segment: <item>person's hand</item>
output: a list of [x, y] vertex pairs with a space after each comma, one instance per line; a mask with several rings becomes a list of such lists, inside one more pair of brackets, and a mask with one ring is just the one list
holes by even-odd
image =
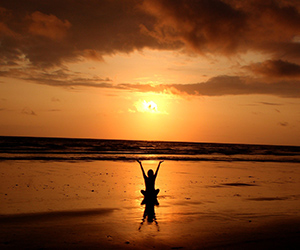
[[137, 159], [136, 161], [140, 164], [141, 164], [141, 161]]
[[163, 160], [158, 163], [160, 164], [164, 162], [164, 161]]

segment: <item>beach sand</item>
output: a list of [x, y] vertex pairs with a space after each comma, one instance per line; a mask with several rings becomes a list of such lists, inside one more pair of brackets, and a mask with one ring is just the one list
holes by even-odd
[[[0, 165], [0, 249], [22, 248], [41, 249], [85, 248], [90, 249], [259, 249], [300, 249], [300, 163], [290, 163], [246, 162], [191, 162], [167, 161], [162, 164], [155, 187], [160, 189], [158, 200], [160, 205], [155, 207], [156, 221], [142, 223], [145, 206], [140, 204], [143, 198], [140, 192], [144, 185], [140, 168], [136, 162], [95, 161], [91, 162], [78, 161], [74, 162], [2, 161]], [[156, 169], [157, 161], [146, 161], [142, 163], [146, 171], [150, 168]]]

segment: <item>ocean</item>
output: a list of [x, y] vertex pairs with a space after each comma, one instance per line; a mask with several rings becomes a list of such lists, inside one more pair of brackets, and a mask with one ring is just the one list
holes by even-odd
[[[248, 248], [257, 248], [254, 243], [265, 241], [270, 244], [260, 248], [269, 249], [288, 249], [299, 244], [300, 220], [300, 147], [286, 146], [176, 142], [50, 138], [24, 137], [0, 137], [0, 249], [49, 248], [62, 248], [66, 249], [81, 248], [122, 249], [180, 249], [213, 249], [217, 248], [236, 249]], [[160, 167], [155, 184], [155, 189], [159, 189], [157, 200], [159, 204], [141, 204], [144, 198], [141, 192], [145, 187], [142, 171], [135, 159], [140, 159], [146, 173], [149, 169], [156, 171], [159, 160], [165, 160]]]
[[28, 160], [59, 161], [76, 161], [80, 160], [85, 161], [110, 160], [115, 161], [132, 161], [137, 159], [144, 160], [164, 160], [187, 161], [248, 161], [271, 162], [289, 162], [300, 163], [300, 146], [251, 145], [247, 144], [206, 143], [161, 141], [118, 140], [88, 139], [54, 138], [30, 137], [18, 137], [0, 136], [0, 160]]

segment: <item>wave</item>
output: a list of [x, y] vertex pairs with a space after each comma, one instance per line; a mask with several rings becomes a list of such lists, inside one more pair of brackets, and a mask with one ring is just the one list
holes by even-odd
[[42, 155], [38, 154], [30, 155], [24, 154], [19, 155], [13, 154], [0, 154], [0, 160], [28, 160], [51, 161], [134, 161], [138, 159], [141, 160], [161, 160], [184, 161], [225, 161], [229, 162], [236, 161], [244, 161], [267, 162], [283, 162], [300, 163], [300, 156], [274, 156], [256, 155], [252, 156], [246, 155], [236, 155], [232, 156], [216, 155], [163, 155], [135, 154], [101, 154], [101, 155], [69, 154], [64, 155], [58, 154], [46, 154]]
[[257, 145], [241, 144], [200, 143], [188, 142], [145, 141], [111, 140], [85, 139], [51, 138], [29, 137], [0, 137], [0, 160], [31, 160], [74, 161], [81, 160], [85, 161], [106, 160], [113, 160], [132, 161], [137, 159], [146, 160], [163, 160], [198, 161], [262, 161], [285, 162], [300, 162], [300, 147], [294, 146]]

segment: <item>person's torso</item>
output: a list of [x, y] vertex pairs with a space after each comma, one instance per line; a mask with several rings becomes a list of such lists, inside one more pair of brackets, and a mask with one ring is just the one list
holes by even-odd
[[146, 191], [151, 191], [155, 190], [155, 178], [154, 176], [152, 177], [148, 177], [145, 179]]

